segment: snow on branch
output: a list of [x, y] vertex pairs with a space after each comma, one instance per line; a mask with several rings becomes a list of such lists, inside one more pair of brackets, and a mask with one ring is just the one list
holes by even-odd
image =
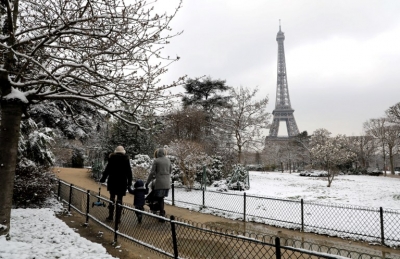
[[[137, 0], [132, 4], [117, 0], [107, 0], [91, 2], [76, 0], [66, 1], [46, 0], [20, 1], [8, 8], [7, 22], [14, 24], [13, 13], [17, 20], [11, 30], [0, 38], [0, 58], [5, 67], [0, 71], [5, 72], [12, 88], [19, 93], [7, 97], [16, 96], [33, 105], [46, 100], [76, 100], [83, 101], [112, 114], [116, 117], [139, 127], [138, 123], [130, 121], [126, 118], [137, 118], [138, 114], [132, 117], [132, 111], [140, 110], [139, 107], [150, 107], [157, 109], [161, 103], [164, 107], [172, 105], [172, 99], [176, 96], [165, 94], [165, 90], [184, 83], [184, 76], [169, 85], [161, 85], [159, 77], [166, 72], [168, 66], [177, 61], [180, 57], [166, 57], [161, 54], [164, 45], [169, 43], [169, 39], [181, 34], [181, 32], [171, 33], [170, 23], [181, 7], [181, 1], [170, 15], [157, 13], [157, 3]], [[129, 107], [129, 111], [115, 108], [120, 106]], [[1, 92], [10, 92], [10, 88]]]

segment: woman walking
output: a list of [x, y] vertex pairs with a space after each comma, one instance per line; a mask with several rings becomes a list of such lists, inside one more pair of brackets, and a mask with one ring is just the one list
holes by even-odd
[[166, 156], [166, 152], [164, 148], [160, 148], [155, 151], [155, 158], [152, 165], [151, 171], [146, 183], [146, 187], [147, 189], [150, 182], [155, 179], [154, 194], [154, 198], [158, 201], [160, 208], [160, 216], [165, 216], [164, 202], [164, 198], [168, 196], [169, 191], [171, 184], [171, 174], [172, 168], [170, 160]]
[[[124, 197], [128, 189], [132, 184], [132, 172], [129, 160], [125, 150], [122, 146], [118, 146], [115, 150], [110, 156], [106, 167], [104, 171], [100, 180], [101, 184], [105, 182], [107, 178], [107, 189], [110, 194], [110, 200], [113, 202], [108, 205], [109, 214], [106, 220], [109, 221], [113, 221], [114, 211], [115, 198], [117, 198], [117, 204], [122, 204], [123, 195]], [[120, 222], [121, 212], [121, 207], [117, 205], [116, 215], [118, 223]]]

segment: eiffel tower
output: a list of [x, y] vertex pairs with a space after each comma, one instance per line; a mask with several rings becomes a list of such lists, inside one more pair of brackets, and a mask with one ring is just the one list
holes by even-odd
[[[279, 32], [277, 33], [278, 51], [277, 76], [277, 84], [276, 99], [275, 108], [272, 113], [273, 115], [273, 121], [269, 133], [269, 139], [285, 139], [293, 137], [299, 134], [299, 131], [293, 114], [294, 110], [293, 108], [292, 110], [289, 94], [287, 79], [285, 57], [284, 46], [284, 42], [285, 38], [284, 34], [281, 30], [281, 26], [279, 22]], [[280, 121], [285, 121], [287, 127], [288, 137], [278, 137], [279, 125]]]

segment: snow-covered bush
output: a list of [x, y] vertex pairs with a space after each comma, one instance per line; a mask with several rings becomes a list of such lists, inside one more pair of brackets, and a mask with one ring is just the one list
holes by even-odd
[[187, 190], [191, 190], [201, 181], [203, 174], [202, 167], [211, 163], [211, 158], [205, 153], [202, 145], [197, 142], [182, 140], [171, 142], [168, 149], [171, 153], [176, 159], [175, 164], [179, 167], [180, 171], [180, 178], [183, 184], [186, 186]]
[[50, 145], [53, 141], [52, 137], [53, 133], [50, 128], [39, 128], [33, 120], [29, 118], [25, 121], [21, 121], [21, 130], [20, 139], [18, 145], [18, 155], [19, 159], [26, 158], [44, 166], [49, 166], [53, 165], [54, 161], [54, 156], [50, 149]]
[[133, 179], [135, 180], [139, 179], [143, 180], [147, 180], [148, 175], [149, 175], [152, 164], [152, 159], [147, 155], [139, 154], [135, 156], [135, 158], [130, 160], [130, 162], [132, 169]]
[[218, 188], [215, 190], [222, 192], [226, 192], [228, 191], [227, 182], [226, 180], [221, 180], [213, 182], [212, 186]]
[[321, 170], [306, 170], [308, 171], [303, 171], [298, 175], [302, 176], [319, 177], [328, 177], [329, 173], [327, 171]]
[[209, 181], [212, 182], [223, 179], [222, 178], [222, 171], [223, 167], [222, 158], [219, 156], [214, 156], [213, 158], [212, 156], [212, 161], [210, 170], [206, 173], [210, 173], [207, 175]]
[[51, 196], [53, 187], [56, 183], [53, 179], [53, 174], [49, 172], [47, 168], [42, 166], [38, 166], [33, 162], [23, 157], [17, 165], [13, 193], [13, 205], [16, 207], [25, 207], [40, 206], [44, 202]]
[[249, 189], [248, 178], [248, 172], [246, 169], [246, 167], [240, 164], [237, 164], [233, 166], [233, 168], [232, 175], [230, 176], [228, 185], [228, 189], [238, 190], [242, 190]]
[[[178, 161], [176, 157], [171, 155], [167, 155], [167, 156], [171, 162], [172, 170], [171, 177], [172, 181], [174, 181], [175, 186], [183, 186], [182, 185], [182, 171], [181, 173], [178, 163], [177, 165], [177, 161]], [[179, 185], [178, 184], [179, 182]]]
[[152, 162], [153, 158], [152, 160], [148, 155], [140, 154], [136, 154], [138, 155], [135, 155], [134, 159], [130, 159], [131, 167], [141, 167], [149, 169], [151, 168]]
[[194, 182], [193, 186], [191, 187], [195, 190], [201, 190], [202, 189], [202, 185], [198, 182]]

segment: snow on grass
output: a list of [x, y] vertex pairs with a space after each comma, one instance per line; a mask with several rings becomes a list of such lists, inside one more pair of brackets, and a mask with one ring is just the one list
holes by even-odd
[[[190, 209], [238, 220], [243, 220], [245, 210], [247, 220], [264, 223], [282, 227], [300, 229], [303, 219], [305, 231], [342, 237], [360, 239], [372, 242], [379, 242], [381, 237], [380, 218], [380, 207], [383, 208], [386, 244], [392, 246], [400, 246], [400, 236], [398, 224], [400, 220], [400, 178], [362, 175], [337, 175], [331, 187], [327, 187], [327, 180], [323, 177], [309, 177], [301, 176], [297, 173], [265, 172], [252, 172], [250, 174], [250, 189], [246, 191], [246, 199], [244, 199], [244, 192], [235, 191], [221, 192], [216, 191], [221, 187], [208, 187], [203, 199], [202, 191], [186, 191], [180, 188], [175, 190], [175, 204]], [[304, 213], [302, 218], [300, 199], [304, 202]]]
[[0, 258], [15, 259], [45, 259], [52, 258], [97, 259], [110, 259], [115, 258], [108, 254], [105, 248], [99, 244], [90, 241], [82, 237], [62, 221], [55, 216], [55, 212], [60, 210], [61, 205], [57, 203], [50, 203], [52, 208], [38, 209], [12, 209], [11, 216], [11, 230], [10, 232], [11, 240], [6, 240], [5, 236], [0, 236]]

